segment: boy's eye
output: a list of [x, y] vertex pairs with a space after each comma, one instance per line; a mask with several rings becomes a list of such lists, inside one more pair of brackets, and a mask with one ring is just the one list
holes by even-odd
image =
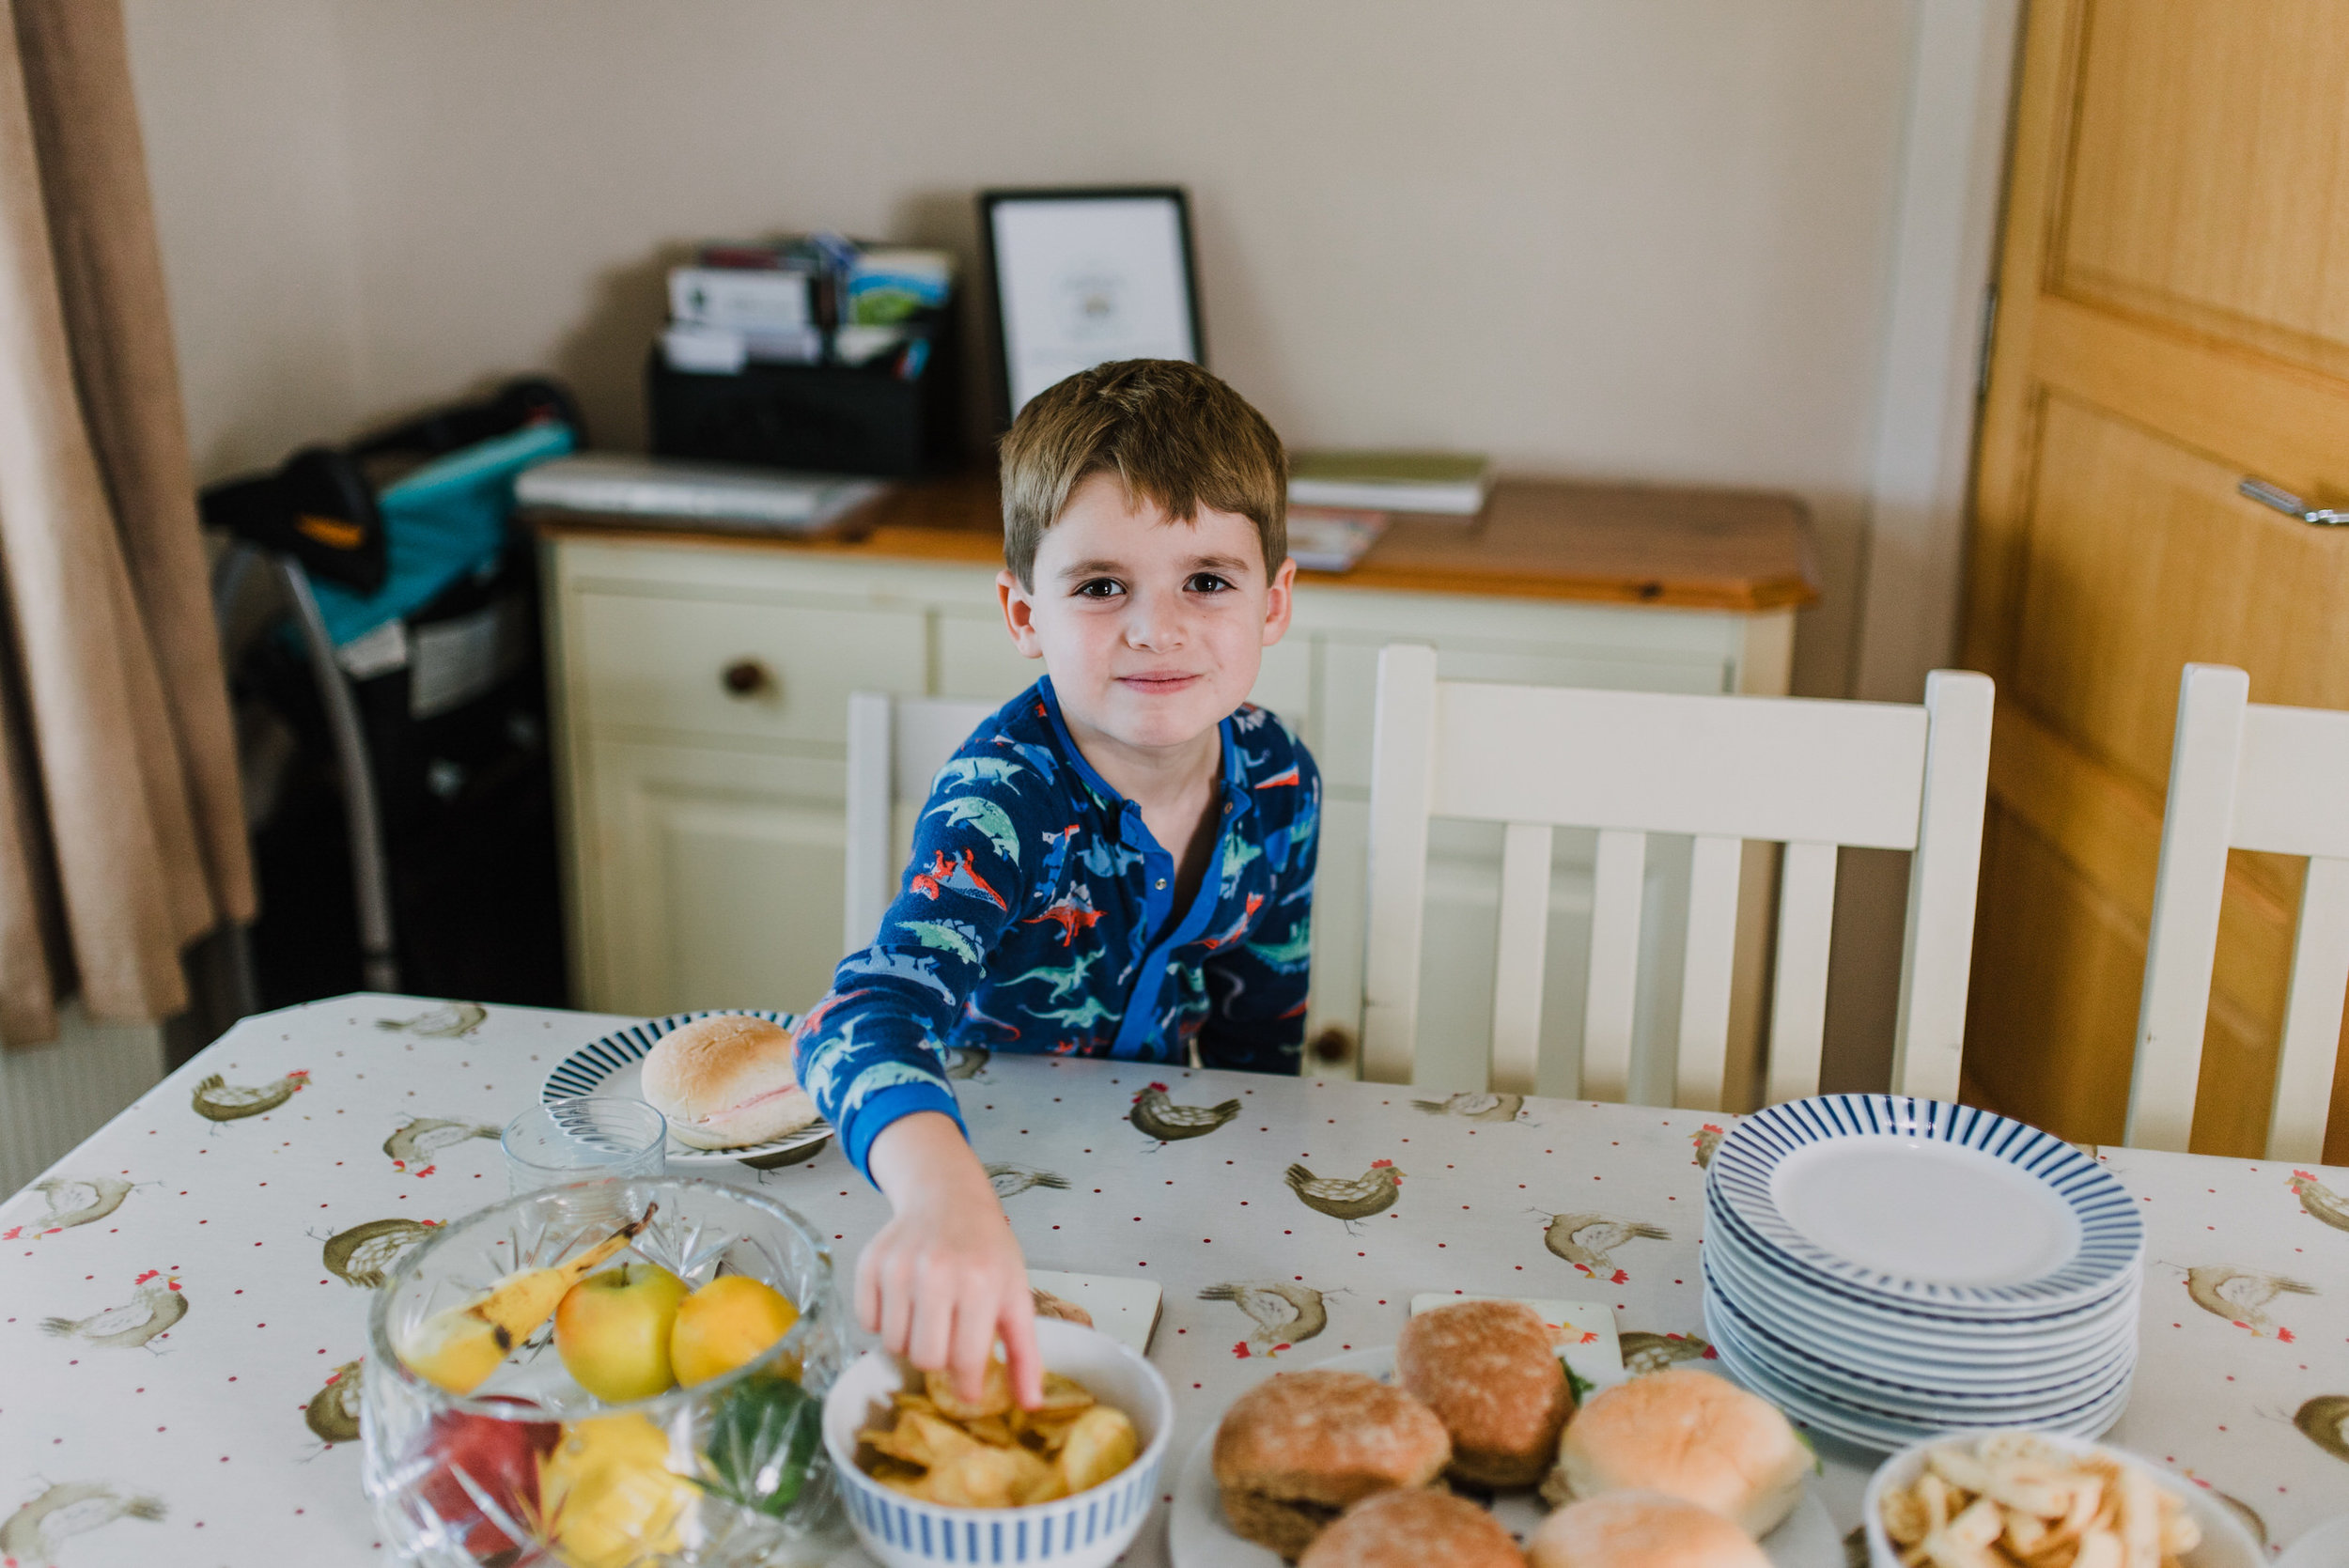
[[1102, 599], [1115, 597], [1124, 593], [1124, 586], [1113, 579], [1097, 578], [1081, 582], [1075, 590], [1076, 596]]
[[1189, 592], [1211, 594], [1228, 590], [1232, 585], [1229, 581], [1217, 574], [1206, 572], [1195, 573], [1187, 581], [1186, 587]]

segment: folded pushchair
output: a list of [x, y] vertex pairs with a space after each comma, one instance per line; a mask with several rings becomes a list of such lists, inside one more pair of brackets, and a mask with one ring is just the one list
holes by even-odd
[[565, 1000], [552, 799], [533, 552], [509, 528], [514, 479], [531, 465], [575, 450], [583, 437], [576, 404], [557, 382], [530, 378], [488, 397], [438, 410], [344, 447], [305, 447], [273, 472], [218, 484], [202, 493], [203, 519], [225, 535], [213, 587], [224, 628], [260, 626], [230, 649], [262, 911], [251, 934], [246, 1004], [271, 1007], [359, 986], [555, 1004]]

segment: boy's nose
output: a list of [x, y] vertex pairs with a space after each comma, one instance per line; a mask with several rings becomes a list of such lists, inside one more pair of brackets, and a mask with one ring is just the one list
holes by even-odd
[[1161, 652], [1171, 651], [1183, 645], [1187, 639], [1187, 613], [1179, 596], [1137, 595], [1127, 623], [1126, 639], [1131, 646]]

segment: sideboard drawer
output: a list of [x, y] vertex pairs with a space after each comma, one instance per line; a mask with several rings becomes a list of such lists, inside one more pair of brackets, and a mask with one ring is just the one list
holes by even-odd
[[854, 689], [922, 694], [927, 663], [926, 616], [920, 609], [868, 608], [838, 609], [588, 591], [571, 601], [578, 627], [571, 644], [585, 689], [584, 716], [593, 726], [841, 745], [846, 732], [846, 697]]

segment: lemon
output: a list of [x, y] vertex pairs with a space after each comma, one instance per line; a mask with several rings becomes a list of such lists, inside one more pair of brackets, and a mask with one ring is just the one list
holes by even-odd
[[619, 1568], [677, 1548], [679, 1520], [698, 1494], [691, 1482], [668, 1469], [669, 1438], [646, 1416], [632, 1414], [567, 1423], [553, 1451], [540, 1461], [541, 1510], [557, 1558], [570, 1568]]
[[717, 1278], [691, 1294], [678, 1306], [670, 1343], [670, 1362], [679, 1384], [690, 1386], [722, 1375], [754, 1360], [788, 1332], [800, 1315], [793, 1302], [764, 1282], [747, 1276], [732, 1275]]

